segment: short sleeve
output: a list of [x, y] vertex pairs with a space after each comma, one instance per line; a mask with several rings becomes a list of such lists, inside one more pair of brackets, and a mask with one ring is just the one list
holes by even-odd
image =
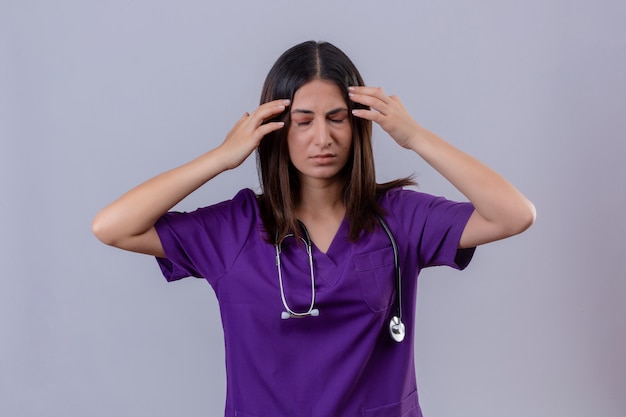
[[444, 265], [459, 269], [466, 268], [473, 256], [475, 248], [459, 249], [459, 242], [464, 229], [474, 209], [473, 205], [468, 202], [456, 202], [444, 198], [410, 190], [397, 189], [391, 191], [387, 194], [385, 208], [395, 216], [411, 245], [416, 251], [420, 268]]
[[204, 278], [213, 285], [231, 268], [249, 237], [251, 233], [258, 233], [257, 223], [258, 215], [255, 194], [249, 189], [239, 192], [233, 199], [187, 213], [179, 212], [168, 212], [157, 221], [155, 228], [163, 246], [166, 258], [156, 258], [165, 278], [170, 282], [186, 277]]

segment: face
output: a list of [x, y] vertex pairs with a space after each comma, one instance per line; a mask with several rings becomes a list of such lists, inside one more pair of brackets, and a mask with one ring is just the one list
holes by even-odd
[[291, 162], [299, 172], [301, 182], [312, 181], [334, 181], [338, 179], [338, 174], [345, 165], [350, 155], [352, 138], [352, 130], [348, 113], [348, 107], [338, 86], [330, 81], [316, 79], [302, 86], [296, 91], [290, 108], [291, 124], [289, 128], [287, 140]]

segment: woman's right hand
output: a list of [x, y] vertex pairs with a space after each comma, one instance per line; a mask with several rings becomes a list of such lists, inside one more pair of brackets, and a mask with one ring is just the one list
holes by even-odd
[[92, 226], [93, 233], [104, 243], [123, 249], [162, 257], [165, 256], [161, 243], [154, 227], [155, 222], [166, 212], [188, 195], [211, 179], [225, 170], [237, 167], [257, 148], [262, 138], [267, 134], [284, 126], [283, 122], [264, 122], [284, 111], [289, 104], [289, 100], [275, 100], [259, 106], [252, 114], [246, 113], [235, 125], [220, 146], [183, 165], [160, 174], [132, 189], [104, 208], [95, 216]]
[[225, 164], [227, 169], [232, 169], [242, 164], [247, 158], [258, 146], [264, 136], [283, 127], [285, 122], [273, 122], [263, 123], [267, 120], [283, 112], [290, 103], [289, 99], [279, 99], [262, 104], [250, 114], [246, 112], [233, 127], [227, 135], [224, 141], [218, 148]]

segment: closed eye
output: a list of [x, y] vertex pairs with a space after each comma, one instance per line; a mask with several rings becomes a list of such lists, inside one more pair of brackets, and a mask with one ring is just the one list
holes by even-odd
[[306, 126], [310, 124], [312, 122], [310, 121], [304, 121], [302, 122], [296, 122], [297, 126]]

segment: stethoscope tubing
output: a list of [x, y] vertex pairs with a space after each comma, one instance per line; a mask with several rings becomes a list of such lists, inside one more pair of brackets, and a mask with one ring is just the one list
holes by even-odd
[[[312, 244], [310, 236], [306, 227], [302, 222], [298, 221], [305, 237], [299, 236], [305, 245], [309, 261], [311, 282], [311, 302], [308, 309], [303, 312], [297, 312], [290, 308], [286, 299], [282, 275], [281, 261], [280, 257], [282, 244], [285, 238], [295, 236], [291, 233], [286, 235], [279, 239], [277, 234], [275, 241], [276, 259], [281, 297], [282, 302], [285, 309], [281, 314], [281, 319], [300, 318], [319, 315], [319, 311], [315, 306], [315, 283], [312, 250]], [[395, 293], [396, 297], [395, 304], [395, 314], [390, 321], [389, 326], [390, 336], [397, 342], [401, 342], [405, 336], [405, 327], [402, 321], [402, 281], [399, 260], [399, 255], [396, 241], [388, 225], [380, 215], [376, 214], [377, 219], [387, 235], [391, 244], [394, 256], [395, 288]]]
[[385, 231], [391, 243], [394, 256], [395, 283], [396, 289], [396, 315], [401, 322], [402, 316], [402, 283], [401, 272], [399, 262], [399, 256], [397, 244], [395, 239], [389, 227], [380, 215], [376, 214], [377, 219], [378, 218], [379, 222]]
[[307, 311], [303, 312], [297, 312], [291, 309], [288, 304], [285, 296], [284, 287], [282, 276], [281, 259], [280, 257], [282, 241], [288, 237], [294, 236], [294, 234], [288, 234], [275, 243], [276, 255], [276, 261], [278, 273], [280, 290], [282, 302], [286, 310], [281, 314], [281, 318], [285, 319], [292, 318], [299, 318], [309, 316], [318, 316], [320, 311], [314, 308], [315, 300], [315, 283], [313, 263], [312, 252], [312, 246], [310, 236], [306, 228], [301, 222], [300, 225], [306, 237], [299, 237], [305, 244], [309, 262], [311, 282], [311, 302]]

